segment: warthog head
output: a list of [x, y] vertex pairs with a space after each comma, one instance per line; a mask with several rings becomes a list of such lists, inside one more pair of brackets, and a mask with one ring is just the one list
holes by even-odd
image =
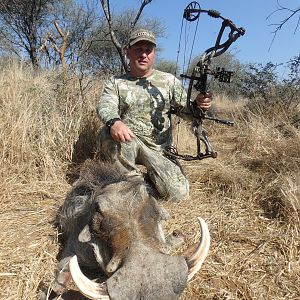
[[[124, 300], [145, 299], [177, 299], [185, 288], [188, 282], [200, 268], [208, 252], [210, 244], [210, 237], [206, 223], [200, 217], [201, 240], [198, 244], [193, 246], [181, 256], [172, 256], [167, 253], [168, 245], [160, 223], [168, 217], [167, 212], [158, 204], [143, 181], [137, 177], [128, 177], [118, 174], [107, 165], [91, 163], [82, 172], [80, 178], [74, 186], [65, 201], [62, 211], [62, 227], [67, 237], [67, 246], [64, 255], [64, 265], [67, 257], [70, 266], [64, 272], [70, 272], [74, 282], [83, 295], [91, 299], [120, 299]], [[102, 269], [106, 274], [107, 280], [101, 283], [90, 280], [83, 274], [79, 266]], [[60, 272], [57, 280], [61, 285], [66, 284], [67, 279], [59, 280]]]

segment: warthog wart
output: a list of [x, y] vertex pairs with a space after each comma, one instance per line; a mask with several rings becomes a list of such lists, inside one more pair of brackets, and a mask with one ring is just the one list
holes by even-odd
[[[81, 293], [91, 299], [131, 300], [140, 299], [154, 300], [163, 299], [178, 299], [188, 282], [198, 271], [206, 257], [210, 244], [210, 237], [206, 223], [200, 217], [201, 241], [187, 250], [183, 255], [177, 256], [168, 255], [169, 245], [168, 240], [178, 241], [182, 239], [182, 235], [175, 232], [170, 237], [165, 237], [162, 227], [162, 222], [170, 216], [157, 202], [148, 186], [137, 176], [127, 176], [119, 173], [112, 169], [110, 165], [101, 163], [89, 162], [82, 168], [79, 180], [75, 183], [66, 198], [60, 212], [60, 223], [63, 233], [65, 244], [55, 279], [51, 286], [53, 293], [59, 298], [66, 290], [67, 286], [72, 278]], [[81, 271], [81, 267], [94, 270], [105, 275], [105, 280], [101, 283], [91, 280]]]

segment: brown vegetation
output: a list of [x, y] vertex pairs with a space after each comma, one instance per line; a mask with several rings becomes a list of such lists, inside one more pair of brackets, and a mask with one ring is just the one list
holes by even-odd
[[[282, 109], [255, 110], [242, 100], [233, 102], [223, 98], [216, 97], [217, 110], [235, 120], [237, 126], [230, 128], [206, 122], [213, 145], [218, 152], [218, 158], [182, 163], [191, 184], [191, 195], [189, 200], [178, 203], [162, 203], [174, 216], [167, 224], [168, 231], [180, 228], [187, 234], [187, 245], [197, 241], [197, 216], [201, 216], [208, 222], [212, 237], [212, 247], [201, 271], [189, 285], [182, 299], [273, 299], [300, 299], [300, 190], [300, 130], [296, 112], [287, 112]], [[100, 83], [95, 81], [83, 98], [79, 84], [74, 78], [60, 87], [58, 75], [46, 72], [34, 77], [32, 71], [23, 66], [11, 63], [0, 72], [0, 106], [1, 110], [0, 129], [0, 220], [2, 229], [0, 233], [0, 299], [35, 299], [39, 288], [50, 283], [52, 279], [58, 251], [58, 233], [53, 225], [56, 212], [77, 173], [78, 165], [95, 154], [95, 136], [100, 125], [95, 114], [95, 108], [100, 89]], [[180, 149], [186, 152], [194, 151], [194, 139], [185, 125], [181, 124], [179, 131]]]

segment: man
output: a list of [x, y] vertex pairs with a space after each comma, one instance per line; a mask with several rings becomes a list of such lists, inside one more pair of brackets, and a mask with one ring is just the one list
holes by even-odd
[[[156, 41], [153, 33], [144, 29], [139, 29], [131, 34], [127, 51], [130, 70], [127, 74], [110, 78], [105, 84], [98, 108], [99, 117], [106, 126], [100, 133], [100, 152], [103, 159], [109, 160], [118, 168], [123, 171], [141, 174], [137, 165], [145, 166], [149, 178], [161, 197], [177, 201], [186, 198], [189, 193], [189, 185], [180, 165], [164, 156], [163, 149], [172, 144], [172, 132], [170, 116], [170, 106], [179, 107], [186, 105], [186, 93], [179, 80], [170, 74], [158, 71], [153, 68], [156, 46]], [[211, 105], [212, 98], [211, 94], [199, 94], [195, 100], [196, 107], [207, 110]]]

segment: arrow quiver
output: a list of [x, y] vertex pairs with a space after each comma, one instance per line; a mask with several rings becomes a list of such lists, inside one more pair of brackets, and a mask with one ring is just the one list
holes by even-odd
[[[222, 24], [216, 39], [215, 44], [211, 47], [204, 51], [196, 65], [192, 70], [190, 75], [184, 74], [180, 74], [181, 77], [189, 80], [189, 83], [187, 93], [187, 107], [192, 118], [193, 130], [197, 140], [197, 156], [187, 155], [182, 155], [178, 153], [176, 148], [172, 146], [165, 149], [165, 155], [171, 158], [177, 158], [185, 160], [199, 160], [210, 157], [216, 158], [217, 154], [213, 149], [206, 132], [203, 127], [203, 120], [206, 119], [219, 123], [231, 126], [234, 124], [233, 122], [213, 117], [208, 116], [205, 111], [197, 108], [195, 102], [191, 101], [191, 97], [193, 89], [201, 93], [206, 94], [208, 90], [208, 81], [210, 77], [219, 81], [219, 82], [230, 83], [233, 72], [219, 67], [212, 69], [211, 66], [212, 59], [226, 52], [233, 42], [234, 42], [245, 33], [245, 29], [241, 27], [239, 29], [231, 20], [224, 18], [217, 10], [202, 10], [198, 2], [193, 1], [184, 10], [183, 18], [189, 22], [197, 21], [201, 13], [209, 15], [210, 17], [222, 20]], [[177, 114], [182, 112], [184, 108], [171, 108], [170, 113]], [[225, 29], [229, 29], [227, 41], [221, 42]], [[204, 152], [201, 152], [202, 144], [204, 145]]]

